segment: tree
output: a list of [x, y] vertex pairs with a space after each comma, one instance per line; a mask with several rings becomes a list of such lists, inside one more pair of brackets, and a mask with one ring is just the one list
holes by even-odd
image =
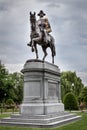
[[78, 110], [78, 105], [77, 100], [74, 94], [70, 92], [66, 94], [64, 98], [64, 103], [66, 111], [67, 110]]
[[0, 100], [1, 104], [3, 101], [5, 104], [6, 100], [11, 99], [17, 103], [19, 104], [19, 102], [20, 104], [23, 98], [23, 77], [22, 73], [14, 72], [16, 73], [10, 74], [9, 73], [6, 69], [5, 66], [0, 63]]
[[83, 102], [87, 105], [87, 95], [83, 98]]
[[87, 103], [87, 87], [84, 87], [81, 92], [79, 98], [80, 102], [79, 100], [80, 103], [83, 102]]
[[65, 94], [67, 94], [69, 92], [73, 92], [76, 96], [77, 97], [78, 97], [81, 91], [84, 86], [81, 79], [78, 77], [77, 78], [76, 72], [66, 71], [68, 72], [62, 72], [61, 75], [61, 88], [62, 100], [64, 98]]
[[5, 101], [6, 95], [6, 90], [7, 92], [6, 88], [6, 84], [7, 80], [8, 72], [3, 64], [2, 65], [0, 61], [0, 101], [1, 103]]
[[11, 76], [11, 74], [8, 74], [5, 86], [6, 92], [6, 100], [10, 99], [10, 98], [14, 100], [15, 96], [16, 96], [14, 90], [14, 82]]
[[7, 101], [9, 99], [13, 99], [14, 102], [18, 104], [20, 104], [22, 102], [23, 96], [23, 75], [21, 73], [15, 72], [10, 74], [9, 74], [7, 78], [6, 87], [5, 86], [6, 90], [6, 94], [7, 92], [6, 97]]
[[14, 101], [12, 99], [8, 99], [6, 102], [6, 104], [12, 106], [10, 105], [14, 105]]
[[14, 97], [14, 101], [19, 104], [22, 102], [23, 96], [23, 74], [21, 73], [16, 72], [10, 75], [12, 77], [13, 85], [15, 96]]

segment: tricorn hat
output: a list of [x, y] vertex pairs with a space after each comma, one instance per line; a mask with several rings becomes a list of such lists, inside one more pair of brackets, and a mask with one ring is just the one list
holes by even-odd
[[36, 15], [41, 16], [42, 16], [42, 17], [46, 15], [43, 11], [44, 10], [40, 10], [40, 12]]

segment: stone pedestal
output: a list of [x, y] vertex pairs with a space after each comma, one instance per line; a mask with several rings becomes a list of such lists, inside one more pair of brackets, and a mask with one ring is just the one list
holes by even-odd
[[64, 106], [61, 101], [60, 81], [60, 71], [58, 67], [58, 66], [51, 64], [47, 62], [43, 62], [39, 60], [28, 60], [25, 64], [23, 69], [22, 71], [24, 75], [24, 93], [23, 102], [21, 106], [20, 107], [20, 114], [11, 115], [11, 117], [9, 118], [5, 118], [0, 120], [0, 125], [12, 125], [16, 126], [35, 127], [42, 127], [40, 128], [54, 127], [66, 124], [67, 123], [80, 119], [81, 117], [74, 114], [70, 114], [70, 113], [64, 111]]
[[24, 95], [23, 102], [20, 108], [21, 112], [21, 114], [32, 115], [44, 115], [56, 113], [63, 111], [64, 111], [64, 106], [61, 101], [60, 81], [60, 71], [58, 67], [58, 66], [52, 64], [47, 62], [43, 62], [39, 60], [28, 60], [25, 64], [23, 69], [22, 72], [24, 75]]

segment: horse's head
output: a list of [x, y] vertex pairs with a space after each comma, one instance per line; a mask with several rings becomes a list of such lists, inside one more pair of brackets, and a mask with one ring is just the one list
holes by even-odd
[[30, 20], [32, 32], [33, 31], [37, 30], [36, 29], [36, 13], [34, 12], [35, 13], [30, 12]]

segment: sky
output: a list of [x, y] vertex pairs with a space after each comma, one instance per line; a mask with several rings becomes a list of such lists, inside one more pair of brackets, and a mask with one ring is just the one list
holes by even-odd
[[[52, 29], [52, 31], [51, 35], [54, 37], [55, 41], [56, 51], [55, 64], [59, 67], [61, 71], [71, 71], [76, 72], [77, 76], [81, 78], [83, 83], [87, 86], [87, 0], [0, 0], [0, 59], [5, 66], [11, 73], [16, 71], [20, 72], [26, 60], [33, 59], [35, 58], [35, 53], [31, 53], [31, 48], [28, 47], [27, 44], [30, 40], [30, 28], [29, 13], [30, 11], [34, 12], [35, 11], [37, 15], [41, 9], [42, 10], [46, 13]], [[47, 49], [48, 53], [48, 55], [46, 59], [46, 61], [51, 62], [51, 53], [50, 49]], [[40, 46], [38, 46], [39, 58], [42, 59], [43, 55], [43, 53]], [[38, 20], [38, 15], [37, 18]]]

